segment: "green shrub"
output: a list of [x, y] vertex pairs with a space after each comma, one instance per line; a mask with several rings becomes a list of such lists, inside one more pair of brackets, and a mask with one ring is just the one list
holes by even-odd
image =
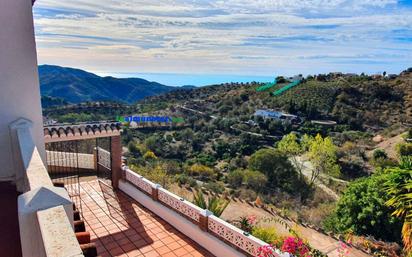
[[140, 151], [136, 144], [132, 141], [130, 141], [127, 145], [129, 151], [134, 157], [138, 157], [141, 156], [141, 152]]
[[375, 161], [379, 159], [387, 159], [388, 156], [387, 156], [386, 152], [382, 149], [377, 149], [375, 150], [374, 150], [373, 154], [373, 158]]
[[231, 187], [236, 188], [242, 185], [244, 177], [244, 170], [239, 169], [234, 171], [233, 171], [229, 173], [227, 177], [227, 181]]
[[191, 166], [190, 167], [188, 170], [189, 174], [194, 176], [198, 176], [199, 178], [204, 180], [208, 180], [214, 177], [216, 174], [215, 170], [211, 168], [204, 165], [199, 164], [195, 164]]
[[176, 177], [175, 177], [178, 184], [180, 186], [187, 184], [189, 180], [189, 177], [185, 174], [178, 174], [180, 175], [176, 175]]
[[351, 183], [338, 202], [335, 212], [325, 220], [324, 225], [326, 229], [341, 233], [353, 233], [356, 235], [371, 235], [378, 239], [393, 241], [400, 239], [401, 224], [399, 219], [395, 218], [391, 214], [394, 210], [386, 206], [385, 203], [389, 198], [383, 186], [386, 181], [388, 181], [393, 174], [391, 173], [382, 172], [367, 178], [360, 179]]
[[267, 183], [267, 177], [262, 173], [258, 171], [249, 170], [245, 170], [244, 175], [244, 181], [247, 185], [249, 188], [253, 189], [258, 192], [262, 190], [265, 186]]
[[407, 139], [412, 139], [412, 129], [409, 129], [406, 136]]
[[273, 243], [277, 244], [277, 242], [281, 240], [281, 236], [279, 236], [275, 228], [273, 227], [254, 227], [252, 230], [252, 235], [269, 244]]
[[412, 155], [412, 143], [401, 143], [396, 145], [396, 150], [399, 156], [405, 156]]
[[189, 176], [188, 183], [191, 188], [196, 188], [198, 185], [196, 180], [190, 177]]
[[198, 191], [193, 195], [194, 201], [193, 199], [193, 203], [203, 209], [206, 209], [212, 212], [215, 216], [220, 217], [224, 210], [225, 210], [229, 203], [230, 202], [213, 196], [208, 198], [207, 202], [202, 192]]
[[171, 160], [166, 160], [165, 162], [164, 160], [162, 165], [163, 167], [169, 175], [181, 174], [183, 171], [181, 167], [177, 161]]
[[159, 184], [166, 188], [170, 183], [172, 178], [168, 176], [166, 172], [161, 165], [156, 165], [136, 166], [132, 165], [131, 164], [130, 169], [136, 172], [151, 181]]
[[213, 166], [215, 164], [216, 160], [214, 157], [208, 154], [204, 153], [200, 153], [196, 158], [196, 162], [201, 164], [204, 165], [209, 166]]
[[224, 187], [223, 183], [219, 182], [209, 182], [211, 183], [206, 183], [204, 186], [206, 189], [212, 191], [212, 192], [220, 194], [224, 192], [225, 191], [225, 187]]
[[257, 193], [254, 190], [241, 188], [236, 195], [240, 198], [243, 199], [251, 201], [255, 201], [257, 197]]
[[402, 156], [400, 159], [399, 164], [399, 168], [403, 169], [412, 170], [412, 156]]
[[151, 151], [147, 151], [143, 156], [144, 159], [147, 160], [156, 160], [157, 158], [157, 157], [154, 152]]

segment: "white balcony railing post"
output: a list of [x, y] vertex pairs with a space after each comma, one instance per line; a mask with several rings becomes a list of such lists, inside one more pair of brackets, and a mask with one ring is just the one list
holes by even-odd
[[207, 210], [202, 210], [199, 214], [199, 225], [200, 229], [206, 232], [208, 231], [208, 217], [214, 214], [211, 211]]

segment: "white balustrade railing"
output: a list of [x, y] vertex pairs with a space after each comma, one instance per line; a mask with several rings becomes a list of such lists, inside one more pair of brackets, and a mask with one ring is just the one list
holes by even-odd
[[47, 151], [46, 150], [46, 155], [47, 163], [49, 166], [68, 167], [77, 168], [75, 167], [86, 169], [94, 169], [94, 155], [92, 154], [76, 153], [69, 152]]
[[170, 207], [178, 212], [183, 214], [193, 220], [199, 223], [199, 219], [200, 213], [203, 209], [197, 206], [192, 203], [185, 200], [170, 192], [163, 188], [159, 188], [158, 193], [158, 197], [159, 201]]
[[98, 164], [99, 164], [104, 167], [110, 170], [111, 170], [111, 156], [110, 152], [102, 148], [98, 147], [97, 149], [98, 159]]
[[257, 256], [259, 248], [268, 244], [255, 237], [250, 235], [242, 230], [219, 218], [213, 215], [208, 217], [208, 230], [214, 233], [220, 237], [224, 239], [240, 249], [252, 255], [253, 256]]
[[126, 170], [126, 180], [142, 190], [149, 194], [152, 194], [152, 187], [153, 189], [156, 185], [156, 184], [146, 179], [142, 176], [139, 175], [133, 171], [129, 170]]

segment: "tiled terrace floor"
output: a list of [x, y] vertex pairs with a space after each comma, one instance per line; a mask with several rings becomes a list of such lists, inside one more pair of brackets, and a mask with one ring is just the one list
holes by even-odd
[[81, 183], [81, 200], [82, 204], [81, 208], [86, 225], [86, 230], [91, 232], [92, 241], [96, 243], [98, 252], [102, 257], [111, 256], [127, 256], [131, 257], [138, 256], [144, 257], [167, 256], [173, 257], [180, 256], [213, 256], [195, 242], [187, 237], [150, 211], [122, 192], [114, 192], [111, 188], [96, 180]]

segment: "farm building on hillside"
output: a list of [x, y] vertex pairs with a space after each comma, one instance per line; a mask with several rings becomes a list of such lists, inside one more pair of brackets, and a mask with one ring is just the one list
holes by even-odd
[[260, 110], [256, 110], [254, 114], [255, 117], [261, 117], [265, 119], [284, 120], [295, 121], [299, 121], [299, 117], [295, 115], [285, 113], [271, 110], [258, 109]]

